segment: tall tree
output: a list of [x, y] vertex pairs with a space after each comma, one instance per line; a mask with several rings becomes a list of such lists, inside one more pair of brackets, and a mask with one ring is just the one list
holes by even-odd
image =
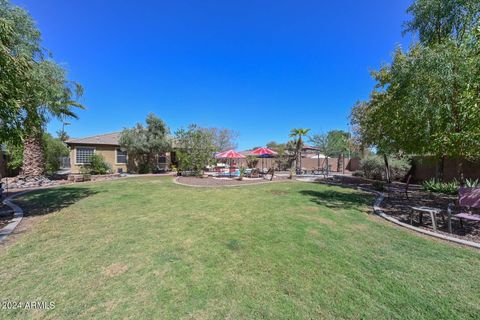
[[415, 0], [412, 4], [406, 11], [413, 17], [410, 21], [406, 22], [404, 28], [405, 33], [409, 32], [418, 33], [421, 44], [430, 45], [440, 44], [447, 40], [453, 40], [457, 43], [462, 43], [473, 29], [477, 27], [480, 20], [480, 2], [477, 0]]
[[439, 1], [418, 0], [411, 6], [412, 20], [408, 25], [408, 30], [419, 33], [421, 41], [415, 44], [406, 52], [399, 48], [394, 53], [392, 64], [382, 66], [380, 70], [372, 73], [376, 84], [369, 101], [359, 103], [353, 108], [351, 118], [356, 131], [366, 145], [374, 145], [386, 160], [389, 153], [423, 154], [435, 155], [441, 159], [448, 156], [459, 159], [458, 175], [463, 179], [462, 159], [477, 159], [480, 152], [480, 53], [478, 44], [480, 32], [478, 18], [480, 11], [478, 1], [445, 1], [450, 8], [446, 11]]
[[301, 150], [304, 144], [303, 137], [307, 136], [310, 131], [310, 129], [304, 128], [294, 128], [293, 130], [292, 128], [289, 136], [295, 140], [295, 147], [294, 160], [293, 162], [296, 169], [298, 170], [299, 162], [299, 160], [301, 156]]
[[12, 5], [7, 0], [0, 0], [0, 142], [8, 141], [18, 143], [21, 141], [22, 133], [22, 99], [28, 90], [28, 76], [34, 63], [32, 57], [41, 53], [40, 46], [40, 35], [32, 20], [26, 12]]
[[73, 108], [84, 108], [81, 104], [75, 101], [83, 94], [83, 89], [79, 84], [67, 80], [65, 70], [53, 61], [45, 60], [35, 64], [31, 74], [30, 87], [32, 89], [28, 91], [23, 101], [23, 108], [25, 111], [25, 116], [23, 120], [24, 140], [24, 155], [22, 171], [23, 175], [27, 177], [34, 176], [39, 176], [43, 174], [45, 168], [42, 138], [44, 127], [51, 117], [62, 119], [66, 117], [77, 118]]
[[65, 70], [51, 60], [45, 58], [45, 50], [40, 47], [40, 33], [28, 13], [22, 9], [12, 5], [6, 0], [0, 0], [0, 64], [0, 92], [2, 104], [0, 115], [1, 128], [0, 137], [4, 140], [12, 140], [18, 143], [22, 138], [24, 147], [23, 172], [24, 176], [35, 176], [42, 175], [44, 170], [44, 158], [42, 142], [43, 128], [51, 117], [76, 117], [71, 107], [82, 107], [75, 101], [82, 93], [82, 88], [78, 85], [67, 80]]
[[215, 144], [215, 138], [211, 131], [201, 128], [194, 124], [192, 124], [186, 129], [180, 129], [175, 134], [175, 140], [177, 147], [177, 152], [179, 163], [179, 171], [189, 171], [196, 175], [202, 175], [205, 167], [213, 163], [214, 158], [213, 156], [218, 147]]
[[119, 141], [121, 147], [125, 149], [134, 162], [138, 165], [139, 170], [143, 173], [155, 171], [157, 163], [156, 162], [158, 155], [170, 151], [171, 147], [171, 139], [169, 135], [170, 131], [164, 121], [152, 113], [150, 113], [146, 119], [146, 127], [143, 124], [137, 123], [134, 128], [124, 129], [121, 134]]

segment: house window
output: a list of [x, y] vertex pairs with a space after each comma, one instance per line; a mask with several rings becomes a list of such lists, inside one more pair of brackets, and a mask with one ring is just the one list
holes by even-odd
[[165, 164], [167, 163], [167, 159], [165, 155], [160, 155], [158, 158], [158, 163], [161, 164]]
[[127, 162], [127, 151], [123, 151], [120, 149], [116, 149], [116, 163], [121, 164], [126, 164]]
[[94, 148], [86, 147], [77, 147], [76, 150], [76, 163], [79, 164], [86, 164], [90, 163], [90, 160], [95, 150]]

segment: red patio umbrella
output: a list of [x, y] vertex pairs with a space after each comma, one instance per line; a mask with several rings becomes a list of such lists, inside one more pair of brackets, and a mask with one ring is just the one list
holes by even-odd
[[245, 156], [233, 150], [227, 150], [229, 151], [222, 152], [216, 155], [215, 157], [221, 159], [226, 159], [224, 158], [233, 159], [237, 159], [246, 158]]
[[252, 151], [251, 153], [255, 155], [277, 155], [278, 153], [268, 148], [260, 147], [262, 148], [258, 148]]
[[[220, 159], [239, 159], [246, 158], [245, 156], [233, 150], [227, 150], [229, 151], [222, 152], [216, 155], [215, 157]], [[231, 176], [231, 169], [229, 169], [230, 173]], [[231, 160], [230, 161], [230, 166], [231, 164]]]
[[262, 172], [263, 170], [264, 165], [263, 158], [266, 156], [273, 156], [278, 154], [278, 153], [268, 148], [261, 147], [252, 151], [251, 153], [258, 156], [262, 157]]

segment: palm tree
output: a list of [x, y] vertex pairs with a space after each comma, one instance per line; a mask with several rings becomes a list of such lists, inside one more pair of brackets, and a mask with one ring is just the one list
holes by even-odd
[[294, 160], [292, 164], [294, 164], [292, 167], [292, 170], [294, 166], [296, 170], [298, 165], [298, 160], [300, 156], [301, 149], [303, 146], [303, 137], [307, 136], [310, 130], [311, 129], [303, 128], [294, 128], [293, 130], [292, 128], [289, 136], [293, 138], [294, 138], [296, 147], [295, 148]]
[[23, 108], [25, 116], [23, 121], [24, 139], [24, 144], [22, 174], [25, 177], [34, 177], [43, 175], [44, 171], [44, 156], [42, 142], [42, 136], [44, 128], [49, 119], [53, 117], [62, 120], [66, 117], [77, 118], [73, 110], [74, 107], [81, 108], [85, 108], [75, 100], [82, 95], [83, 91], [82, 87], [78, 84], [67, 80], [65, 70], [54, 62], [45, 60], [36, 64], [32, 71], [30, 80], [31, 88], [23, 101]]

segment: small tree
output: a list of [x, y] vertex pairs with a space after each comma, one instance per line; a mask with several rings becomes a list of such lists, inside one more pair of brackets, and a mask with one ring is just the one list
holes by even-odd
[[195, 175], [199, 176], [203, 174], [205, 167], [213, 163], [214, 158], [213, 155], [217, 148], [215, 144], [215, 138], [212, 133], [208, 130], [201, 128], [194, 124], [192, 124], [186, 129], [180, 129], [175, 134], [175, 139], [177, 146], [177, 153], [179, 164], [179, 171], [190, 171]]
[[334, 153], [334, 149], [330, 140], [331, 136], [329, 138], [329, 135], [325, 133], [318, 133], [320, 134], [315, 134], [311, 136], [309, 140], [311, 144], [315, 147], [319, 149], [319, 150], [325, 157], [325, 166], [326, 166], [325, 170], [327, 177], [329, 174], [329, 157], [331, 157]]

